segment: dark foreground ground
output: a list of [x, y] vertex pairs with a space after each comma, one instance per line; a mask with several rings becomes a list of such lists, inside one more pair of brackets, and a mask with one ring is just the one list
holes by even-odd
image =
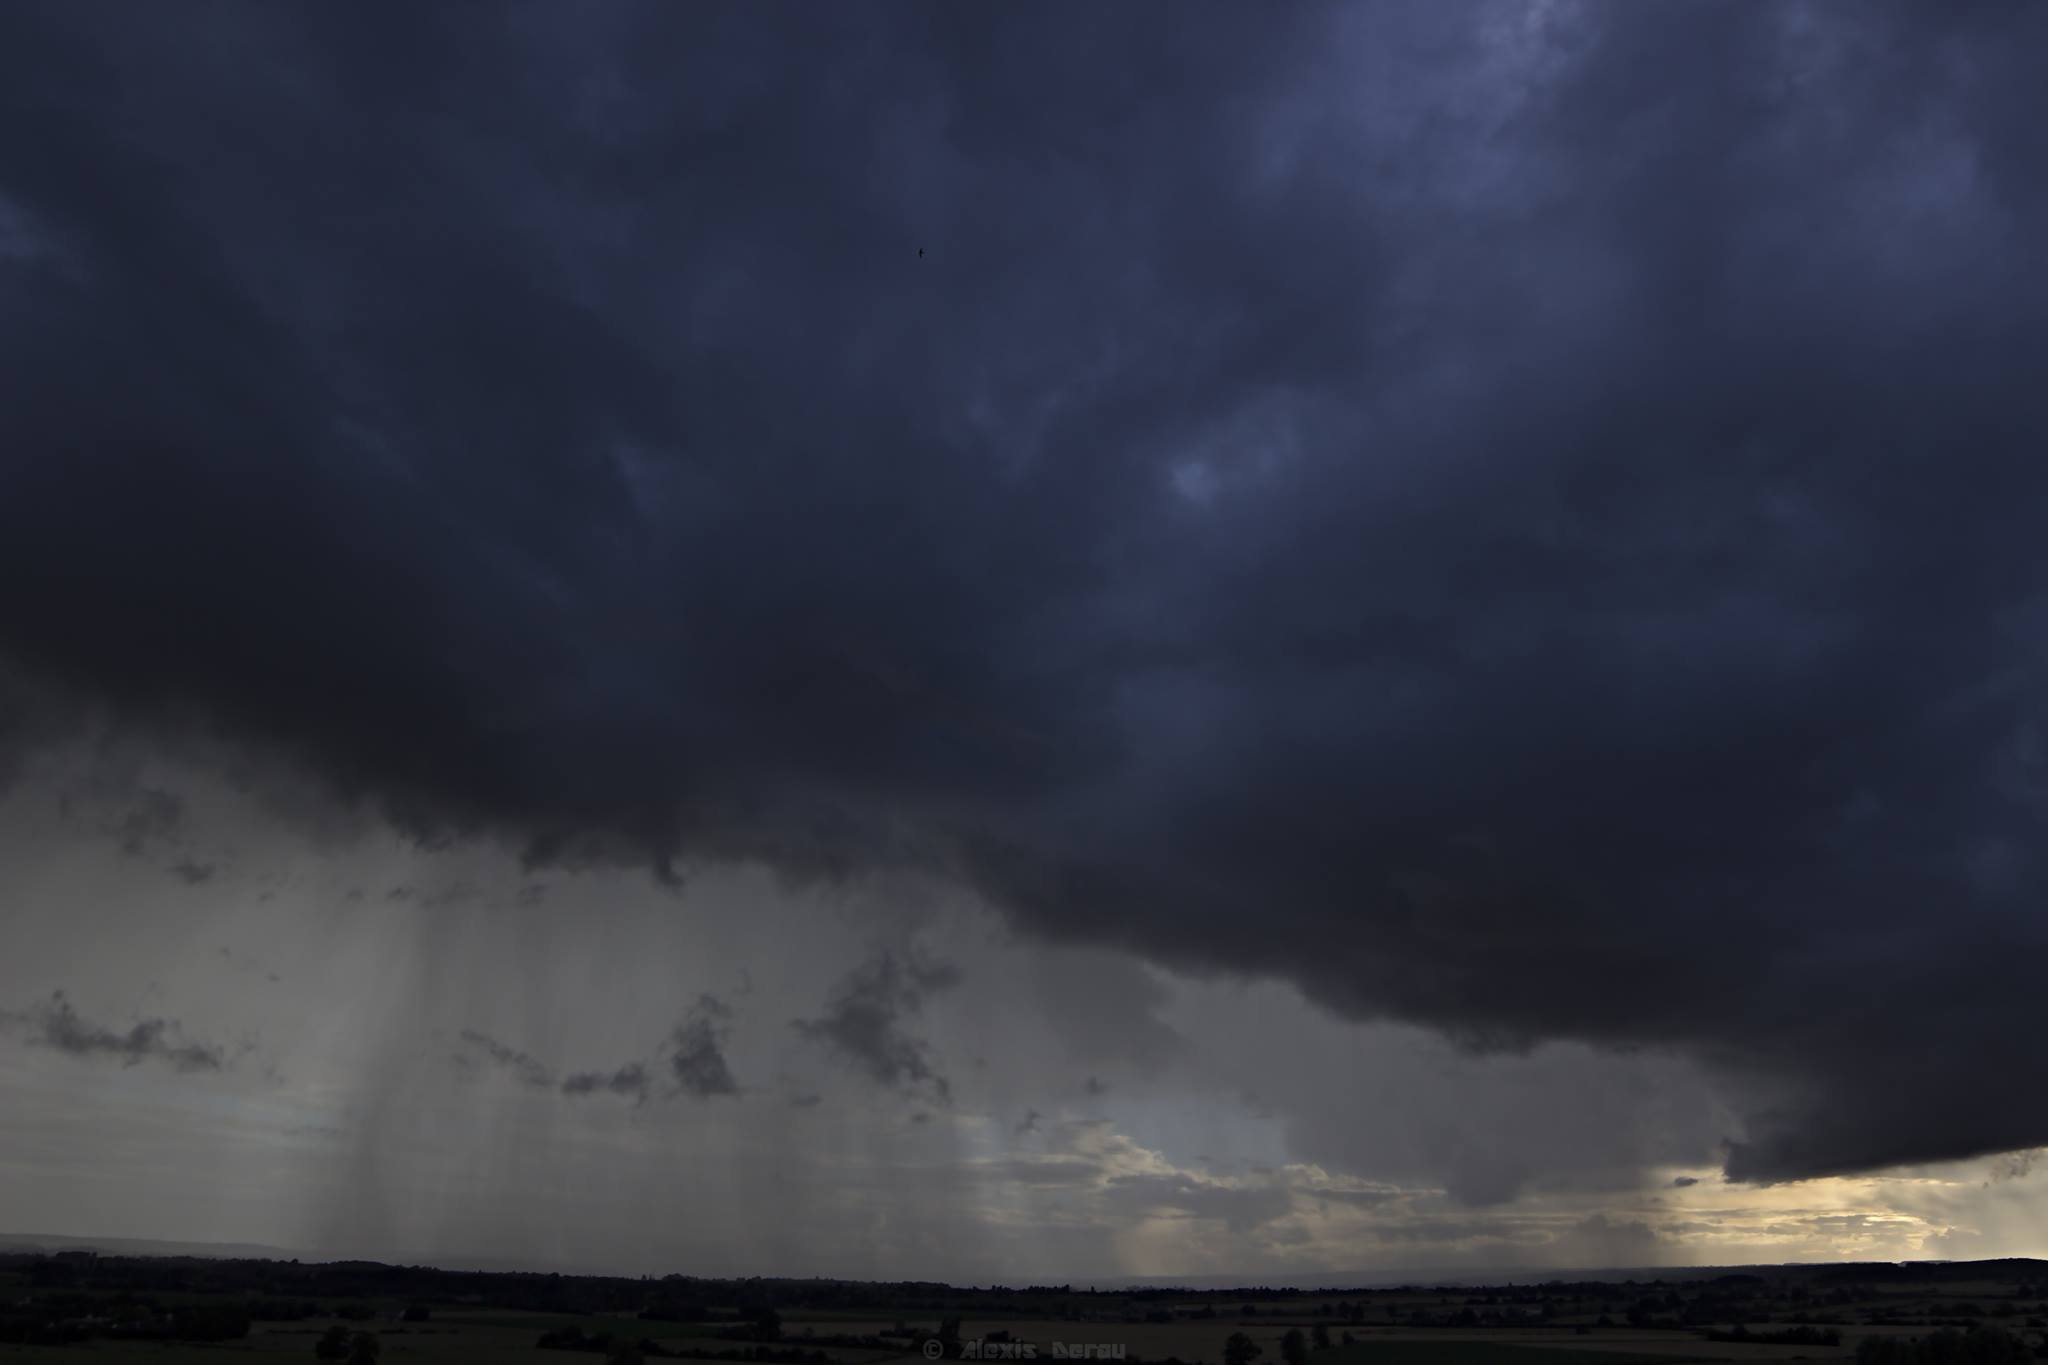
[[447, 1271], [375, 1264], [66, 1253], [0, 1255], [0, 1361], [230, 1365], [238, 1361], [613, 1362], [673, 1359], [772, 1365], [877, 1365], [892, 1361], [1103, 1358], [1196, 1365], [1666, 1365], [1689, 1360], [1863, 1360], [1873, 1365], [2007, 1365], [2048, 1356], [2048, 1261], [1759, 1267], [1685, 1278], [1333, 1290], [1078, 1290], [1063, 1286], [969, 1289], [922, 1283], [597, 1277]]

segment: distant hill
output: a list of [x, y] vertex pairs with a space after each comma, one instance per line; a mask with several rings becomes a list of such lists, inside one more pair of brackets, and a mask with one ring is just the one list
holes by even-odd
[[548, 1273], [610, 1275], [613, 1270], [567, 1267], [499, 1257], [451, 1255], [420, 1258], [385, 1252], [374, 1255], [358, 1251], [312, 1251], [256, 1244], [193, 1242], [141, 1238], [97, 1237], [34, 1233], [0, 1233], [0, 1254], [89, 1250], [116, 1256], [215, 1259], [221, 1260], [246, 1259], [332, 1264], [352, 1261], [381, 1265], [429, 1265], [438, 1269], [492, 1273]]
[[[1095, 1291], [1183, 1289], [1192, 1291], [1287, 1290], [1312, 1293], [1416, 1286], [1437, 1287], [1529, 1286], [1550, 1283], [1670, 1283], [1804, 1280], [1822, 1284], [1936, 1284], [1991, 1281], [2048, 1283], [2048, 1259], [2008, 1258], [1993, 1260], [1655, 1267], [1444, 1269], [1380, 1270], [1269, 1277], [1190, 1276], [1074, 1278], [1074, 1289]], [[624, 1273], [586, 1268], [578, 1270], [489, 1257], [441, 1256], [421, 1259], [281, 1248], [268, 1245], [0, 1232], [0, 1255], [91, 1250], [112, 1256], [296, 1262], [318, 1265], [384, 1268], [409, 1264], [456, 1272], [558, 1274], [603, 1278]]]
[[2007, 1258], [1994, 1260], [1887, 1263], [1868, 1263], [1814, 1267], [1814, 1278], [1825, 1283], [1850, 1282], [1868, 1284], [1901, 1283], [1948, 1283], [1992, 1280], [1997, 1281], [2048, 1280], [2048, 1260], [2032, 1258]]
[[293, 1260], [303, 1253], [277, 1247], [255, 1244], [188, 1242], [148, 1239], [74, 1236], [32, 1233], [0, 1233], [0, 1250], [15, 1252], [50, 1252], [90, 1250], [112, 1255], [231, 1259]]

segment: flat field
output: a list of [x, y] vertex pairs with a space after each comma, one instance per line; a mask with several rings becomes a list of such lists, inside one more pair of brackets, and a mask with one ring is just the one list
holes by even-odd
[[[381, 1338], [384, 1365], [413, 1362], [455, 1365], [601, 1365], [603, 1355], [537, 1347], [541, 1333], [573, 1327], [587, 1334], [604, 1331], [631, 1341], [647, 1337], [664, 1342], [709, 1335], [714, 1329], [703, 1326], [597, 1315], [586, 1316], [494, 1310], [466, 1313], [450, 1310], [421, 1325], [371, 1327]], [[239, 1362], [314, 1362], [314, 1344], [331, 1323], [316, 1320], [290, 1324], [256, 1324], [246, 1339], [226, 1343], [186, 1344], [98, 1341], [79, 1345], [47, 1346], [0, 1345], [0, 1365], [235, 1365]], [[902, 1358], [902, 1354], [821, 1348], [840, 1365], [878, 1365], [882, 1361]], [[706, 1344], [721, 1350], [737, 1344], [717, 1341]], [[365, 1324], [341, 1322], [353, 1331]], [[869, 1322], [861, 1330], [872, 1333], [876, 1324]]]

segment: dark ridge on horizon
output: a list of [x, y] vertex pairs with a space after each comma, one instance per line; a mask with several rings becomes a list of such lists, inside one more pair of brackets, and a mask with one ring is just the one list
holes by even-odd
[[[1183, 1289], [1206, 1294], [1324, 1294], [1355, 1290], [1474, 1288], [1491, 1285], [1531, 1287], [1554, 1283], [1647, 1283], [1691, 1281], [1734, 1275], [1761, 1275], [1877, 1283], [1889, 1281], [1934, 1282], [2010, 1278], [2048, 1282], [2048, 1258], [2007, 1258], [1969, 1260], [1825, 1261], [1679, 1266], [1432, 1268], [1238, 1279], [1227, 1276], [1136, 1276], [1030, 1281], [1090, 1293]], [[452, 1275], [516, 1275], [614, 1281], [677, 1277], [704, 1284], [821, 1284], [935, 1288], [966, 1291], [1015, 1290], [1019, 1285], [825, 1275], [740, 1276], [569, 1271], [465, 1256], [420, 1260], [294, 1254], [288, 1249], [243, 1244], [0, 1232], [0, 1257], [35, 1252], [98, 1252], [115, 1257], [176, 1260], [267, 1261], [308, 1267], [374, 1271], [419, 1270]]]

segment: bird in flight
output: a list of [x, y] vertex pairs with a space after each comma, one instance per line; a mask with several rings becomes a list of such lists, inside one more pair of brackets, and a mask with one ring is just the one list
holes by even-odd
[[920, 259], [924, 257], [925, 253], [925, 249], [923, 247], [919, 247], [918, 252], [918, 256]]

